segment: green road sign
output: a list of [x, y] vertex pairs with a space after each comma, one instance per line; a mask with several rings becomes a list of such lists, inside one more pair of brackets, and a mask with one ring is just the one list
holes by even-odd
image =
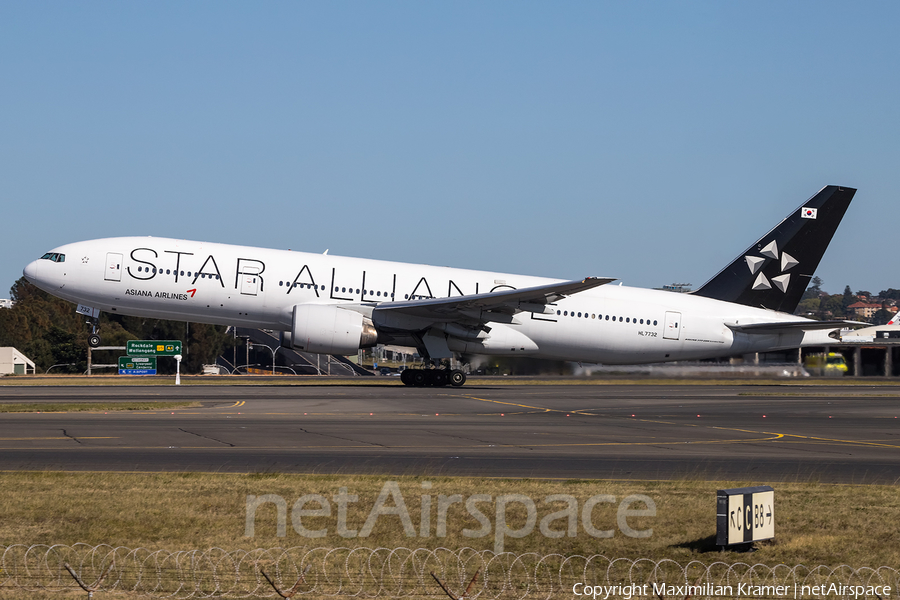
[[182, 342], [179, 340], [130, 340], [126, 342], [126, 352], [131, 356], [173, 356], [182, 354]]
[[118, 373], [121, 375], [157, 375], [157, 357], [139, 357], [125, 356], [118, 359]]
[[130, 356], [123, 356], [118, 358], [118, 367], [120, 370], [127, 369], [146, 369], [157, 370], [157, 361], [156, 357], [138, 356], [134, 357]]

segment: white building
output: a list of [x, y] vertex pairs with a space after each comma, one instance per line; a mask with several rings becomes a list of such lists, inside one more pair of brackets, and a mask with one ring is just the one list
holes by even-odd
[[24, 355], [14, 348], [10, 347], [0, 348], [0, 375], [35, 373], [35, 364]]
[[14, 304], [12, 300], [8, 299], [0, 299], [0, 308], [12, 308]]

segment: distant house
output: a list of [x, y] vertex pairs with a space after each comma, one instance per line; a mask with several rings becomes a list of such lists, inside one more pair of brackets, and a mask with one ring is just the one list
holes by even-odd
[[6, 308], [8, 309], [13, 307], [14, 303], [11, 299], [0, 299], [0, 308]]
[[10, 347], [4, 347], [0, 349], [0, 375], [35, 373], [35, 364], [23, 354], [14, 348]]
[[860, 301], [849, 305], [848, 309], [858, 316], [866, 318], [870, 318], [883, 307], [880, 303], [869, 303]]

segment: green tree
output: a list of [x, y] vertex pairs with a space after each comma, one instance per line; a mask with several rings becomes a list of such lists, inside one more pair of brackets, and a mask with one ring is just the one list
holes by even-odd
[[842, 298], [842, 304], [845, 314], [848, 306], [858, 301], [858, 300], [853, 294], [849, 285], [847, 285], [844, 290]]
[[834, 317], [844, 317], [846, 313], [844, 309], [842, 296], [835, 294], [836, 295], [831, 295], [824, 299], [821, 304], [821, 311], [824, 313], [829, 313]]
[[802, 296], [800, 300], [806, 300], [814, 298], [818, 299], [821, 294], [823, 293], [821, 287], [824, 283], [822, 279], [815, 275], [811, 280], [809, 285]]
[[883, 307], [874, 313], [871, 319], [871, 323], [874, 325], [885, 325], [890, 321], [894, 314]]
[[819, 313], [821, 305], [821, 301], [818, 296], [815, 296], [801, 301], [795, 314], [804, 315], [813, 315]]

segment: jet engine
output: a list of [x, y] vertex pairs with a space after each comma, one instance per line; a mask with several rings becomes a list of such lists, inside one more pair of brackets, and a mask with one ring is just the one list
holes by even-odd
[[338, 305], [300, 304], [293, 307], [291, 331], [282, 334], [282, 346], [314, 353], [344, 355], [355, 354], [359, 348], [375, 347], [377, 340], [377, 332], [371, 320], [359, 313], [343, 309]]

